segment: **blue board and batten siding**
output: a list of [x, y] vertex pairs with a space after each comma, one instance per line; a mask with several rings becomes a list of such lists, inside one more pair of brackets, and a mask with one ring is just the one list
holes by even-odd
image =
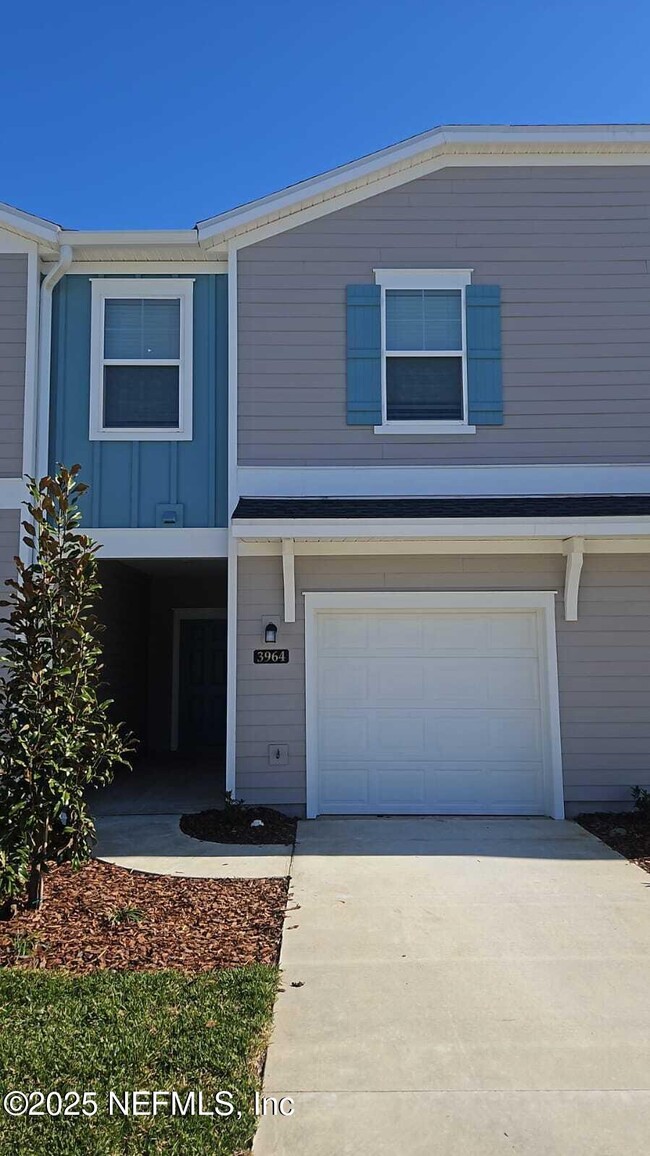
[[74, 274], [64, 277], [54, 292], [50, 436], [50, 470], [58, 463], [82, 465], [83, 479], [91, 485], [84, 522], [95, 527], [155, 527], [158, 504], [182, 505], [184, 527], [227, 526], [227, 407], [227, 274], [198, 275], [194, 278], [193, 329], [193, 436], [191, 441], [91, 441], [89, 437], [91, 306], [91, 283], [89, 277]]

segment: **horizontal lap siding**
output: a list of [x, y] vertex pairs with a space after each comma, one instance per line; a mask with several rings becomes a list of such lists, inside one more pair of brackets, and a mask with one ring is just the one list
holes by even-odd
[[[505, 464], [646, 461], [650, 445], [650, 167], [582, 169], [527, 168], [441, 171], [242, 250], [239, 256], [239, 442], [241, 464]], [[505, 426], [480, 429], [474, 437], [380, 437], [369, 428], [345, 425], [345, 285], [372, 281], [374, 267], [472, 267], [475, 282], [502, 286]]]
[[[4, 599], [8, 592], [4, 584], [7, 578], [14, 576], [15, 571], [14, 557], [19, 553], [19, 529], [20, 513], [16, 510], [0, 510], [0, 599]], [[5, 608], [0, 611], [0, 617], [5, 617], [9, 611]], [[5, 627], [0, 624], [0, 634], [4, 632]]]
[[22, 473], [23, 422], [25, 376], [27, 296], [27, 256], [23, 254], [0, 254], [0, 477], [19, 477]]
[[[645, 556], [586, 556], [582, 575], [579, 620], [573, 623], [563, 620], [564, 559], [559, 556], [491, 556], [296, 558], [296, 624], [283, 624], [281, 565], [280, 558], [244, 557], [239, 562], [239, 637], [237, 719], [237, 792], [248, 800], [302, 809], [305, 804], [304, 591], [403, 590], [556, 590], [557, 596], [557, 635], [565, 795], [568, 805], [628, 802], [631, 785], [650, 784], [650, 560]], [[290, 649], [290, 664], [276, 667], [253, 666], [252, 650], [262, 644], [261, 627], [268, 617], [279, 623], [279, 644]], [[288, 767], [276, 768], [268, 765], [268, 744], [288, 743], [290, 754]]]

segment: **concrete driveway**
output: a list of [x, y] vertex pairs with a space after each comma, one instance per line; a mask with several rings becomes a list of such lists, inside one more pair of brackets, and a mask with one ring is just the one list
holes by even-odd
[[255, 1156], [647, 1156], [650, 1146], [650, 878], [576, 825], [540, 819], [324, 819], [300, 824], [293, 870], [293, 891], [282, 950], [283, 981], [265, 1073], [265, 1094], [295, 1098], [293, 1117], [262, 1117], [254, 1148]]

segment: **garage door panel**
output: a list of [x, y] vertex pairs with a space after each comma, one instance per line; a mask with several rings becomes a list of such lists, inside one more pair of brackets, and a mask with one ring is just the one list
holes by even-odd
[[369, 807], [370, 803], [368, 786], [369, 774], [365, 768], [356, 767], [352, 765], [343, 770], [334, 769], [324, 770], [321, 775], [320, 794], [322, 805], [342, 809], [348, 808], [352, 811]]
[[370, 751], [371, 756], [380, 760], [386, 757], [392, 758], [397, 753], [402, 759], [415, 758], [426, 758], [428, 746], [427, 721], [423, 713], [389, 711], [376, 713], [369, 735]]
[[540, 699], [538, 665], [537, 660], [526, 658], [501, 658], [492, 658], [487, 664], [482, 659], [484, 683], [488, 691], [488, 705], [507, 703], [511, 706], [525, 708], [538, 704]]
[[395, 807], [422, 806], [427, 804], [428, 798], [428, 776], [426, 767], [404, 769], [397, 764], [387, 768], [377, 770], [375, 777], [376, 791], [376, 802], [379, 808], [393, 809]]
[[360, 758], [367, 758], [369, 754], [369, 735], [372, 725], [372, 717], [359, 712], [349, 713], [328, 711], [323, 713], [319, 722], [319, 747], [323, 764], [336, 759], [342, 758], [346, 760]]
[[319, 649], [322, 654], [331, 651], [342, 653], [366, 652], [368, 644], [370, 625], [369, 617], [364, 615], [343, 615], [337, 616], [323, 615], [319, 623]]
[[525, 652], [535, 657], [537, 653], [537, 626], [535, 616], [528, 613], [492, 614], [484, 619], [487, 625], [489, 644], [490, 652]]
[[420, 628], [427, 653], [433, 655], [447, 653], [451, 655], [473, 654], [477, 652], [488, 652], [490, 648], [490, 626], [484, 616], [463, 614], [446, 614], [444, 615], [429, 615], [420, 621]]
[[370, 673], [369, 664], [358, 659], [348, 658], [344, 661], [339, 657], [324, 656], [321, 663], [320, 682], [320, 696], [323, 703], [336, 703], [347, 704], [352, 700], [364, 705], [368, 700], [368, 684]]
[[421, 619], [415, 614], [396, 614], [381, 616], [371, 616], [372, 648], [382, 652], [389, 652], [413, 654], [420, 654], [424, 652], [425, 646], [423, 636]]
[[427, 676], [426, 665], [421, 656], [388, 660], [374, 657], [368, 658], [368, 691], [370, 700], [388, 706], [399, 703], [424, 705], [427, 692], [426, 680]]

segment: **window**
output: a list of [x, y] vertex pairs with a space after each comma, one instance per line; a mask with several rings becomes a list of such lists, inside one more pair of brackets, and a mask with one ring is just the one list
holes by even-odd
[[192, 304], [193, 284], [191, 280], [100, 279], [92, 281], [92, 330], [90, 440], [190, 440], [192, 435]]
[[467, 423], [465, 313], [465, 287], [470, 281], [470, 272], [377, 270], [375, 276], [382, 289], [382, 424], [376, 432], [475, 432]]

